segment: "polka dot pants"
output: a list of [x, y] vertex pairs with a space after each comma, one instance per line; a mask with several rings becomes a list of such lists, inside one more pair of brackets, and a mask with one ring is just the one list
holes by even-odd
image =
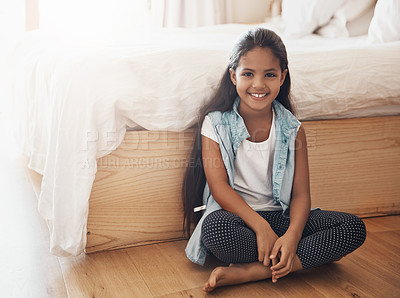
[[[366, 230], [363, 221], [356, 216], [346, 213], [330, 211], [316, 210], [312, 210], [303, 232], [302, 238], [298, 244], [297, 253], [304, 269], [315, 267], [334, 261], [350, 253], [362, 245], [366, 237]], [[223, 210], [218, 210], [208, 215], [205, 219], [202, 226], [202, 240], [207, 250], [223, 262], [230, 263], [248, 263], [258, 261], [258, 256], [256, 236], [254, 232], [250, 229], [240, 217], [230, 212]], [[290, 219], [283, 217], [281, 211], [260, 211], [259, 214], [268, 222], [275, 233], [280, 237], [285, 233], [289, 226]]]

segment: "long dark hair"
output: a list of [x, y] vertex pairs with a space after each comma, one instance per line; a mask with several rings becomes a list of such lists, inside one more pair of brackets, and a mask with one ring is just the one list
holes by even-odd
[[212, 99], [200, 110], [193, 148], [190, 157], [190, 161], [184, 176], [182, 190], [182, 196], [184, 213], [183, 228], [186, 236], [189, 237], [192, 224], [197, 224], [201, 216], [201, 212], [194, 213], [194, 207], [203, 205], [202, 198], [206, 180], [203, 166], [202, 157], [201, 135], [200, 131], [205, 116], [212, 111], [219, 111], [224, 112], [232, 109], [234, 102], [238, 95], [236, 90], [236, 86], [232, 83], [229, 69], [236, 71], [241, 57], [251, 50], [257, 47], [265, 48], [269, 48], [272, 52], [280, 61], [281, 72], [287, 69], [286, 78], [280, 89], [280, 92], [275, 100], [279, 101], [284, 107], [293, 113], [294, 111], [290, 99], [290, 89], [291, 85], [286, 48], [279, 36], [272, 31], [264, 28], [256, 28], [248, 31], [240, 37], [234, 47], [229, 58], [229, 63], [223, 75], [216, 92]]

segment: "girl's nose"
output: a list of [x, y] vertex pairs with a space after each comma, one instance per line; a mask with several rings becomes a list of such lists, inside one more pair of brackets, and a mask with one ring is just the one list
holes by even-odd
[[265, 88], [266, 86], [264, 79], [254, 79], [252, 86], [254, 88]]

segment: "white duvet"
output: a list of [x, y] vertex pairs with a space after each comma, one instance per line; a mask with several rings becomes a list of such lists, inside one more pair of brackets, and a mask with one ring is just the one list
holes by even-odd
[[[13, 97], [16, 134], [23, 151], [30, 159], [29, 167], [43, 175], [39, 204], [39, 211], [50, 228], [50, 251], [59, 256], [77, 255], [84, 251], [86, 243], [86, 226], [88, 211], [88, 202], [96, 170], [96, 159], [109, 153], [119, 145], [123, 138], [127, 127], [141, 126], [146, 129], [180, 131], [194, 125], [198, 108], [206, 102], [214, 91], [226, 64], [231, 47], [241, 33], [250, 27], [243, 25], [223, 25], [196, 29], [181, 29], [155, 32], [150, 34], [139, 33], [122, 41], [102, 42], [76, 40], [37, 31], [27, 34], [16, 47], [10, 62], [10, 75]], [[314, 35], [301, 40], [286, 40], [293, 86], [292, 91], [298, 117], [302, 120], [400, 114], [400, 42], [372, 46], [366, 44], [366, 38], [339, 40], [324, 40]]]

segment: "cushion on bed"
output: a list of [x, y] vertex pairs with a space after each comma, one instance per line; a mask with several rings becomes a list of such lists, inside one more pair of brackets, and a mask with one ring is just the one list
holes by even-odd
[[285, 27], [284, 36], [294, 38], [299, 38], [312, 33], [318, 28], [328, 23], [334, 14], [347, 0], [282, 0], [282, 17]]
[[349, 33], [349, 37], [351, 37], [363, 35], [367, 35], [370, 24], [371, 21], [374, 14], [375, 3], [361, 15], [357, 18], [348, 22], [347, 22], [346, 26], [347, 30]]
[[321, 27], [316, 33], [324, 37], [335, 38], [364, 35], [367, 34], [370, 23], [374, 13], [374, 8], [377, 0], [346, 0], [343, 4], [334, 14], [332, 18], [327, 25]]
[[368, 39], [370, 43], [380, 43], [396, 41], [400, 40], [400, 0], [378, 0], [375, 8], [374, 15], [371, 22], [368, 32]]

